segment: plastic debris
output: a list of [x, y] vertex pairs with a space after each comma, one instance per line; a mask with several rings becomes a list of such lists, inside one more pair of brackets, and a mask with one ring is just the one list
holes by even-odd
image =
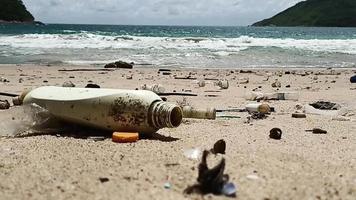
[[317, 101], [317, 102], [309, 104], [311, 106], [316, 109], [325, 110], [338, 110], [342, 107], [338, 104], [326, 101]]
[[252, 180], [257, 180], [260, 178], [258, 176], [254, 174], [249, 174], [251, 175], [247, 175], [246, 178]]
[[304, 112], [308, 114], [322, 115], [327, 116], [335, 116], [342, 115], [347, 112], [347, 111], [348, 110], [341, 108], [338, 110], [325, 110], [317, 109], [312, 106], [308, 105], [305, 105], [304, 108]]
[[170, 189], [171, 188], [171, 184], [168, 182], [167, 181], [164, 185], [165, 190], [166, 189]]
[[190, 106], [183, 106], [182, 111], [183, 109], [183, 118], [188, 118], [205, 119], [216, 119], [216, 112], [215, 108], [199, 109], [194, 108]]
[[184, 155], [189, 159], [194, 160], [198, 160], [200, 158], [201, 154], [201, 150], [197, 148], [192, 148], [194, 149], [188, 149], [184, 151]]
[[44, 108], [53, 116], [72, 124], [76, 124], [115, 132], [126, 132], [153, 133], [160, 129], [165, 127], [172, 128], [179, 126], [182, 120], [182, 111], [180, 107], [174, 104], [165, 102], [158, 96], [154, 93], [149, 91], [145, 91], [110, 89], [78, 88], [72, 88], [45, 86], [33, 90], [26, 95], [24, 99], [24, 104], [30, 104], [34, 103]]
[[356, 83], [356, 75], [355, 75], [351, 77], [350, 80], [351, 83]]
[[135, 133], [121, 132], [114, 132], [112, 135], [112, 140], [113, 142], [122, 143], [130, 143], [135, 142], [139, 140], [139, 133]]
[[228, 183], [223, 186], [222, 193], [226, 196], [231, 197], [235, 197], [236, 195], [237, 189], [233, 183], [230, 182]]
[[269, 137], [272, 139], [280, 140], [282, 136], [282, 130], [279, 128], [274, 128], [270, 130], [270, 131]]
[[165, 88], [162, 86], [158, 84], [151, 85], [143, 84], [141, 87], [142, 90], [148, 90], [153, 92], [157, 94], [162, 93], [166, 92], [165, 91]]
[[251, 101], [260, 100], [291, 100], [296, 101], [300, 98], [299, 97], [298, 93], [294, 92], [280, 92], [268, 93], [256, 92], [252, 92], [248, 94], [247, 94], [245, 98], [248, 100], [253, 100]]
[[270, 113], [271, 109], [269, 105], [265, 103], [251, 103], [247, 105], [246, 106], [246, 110], [249, 112], [256, 112], [265, 114]]

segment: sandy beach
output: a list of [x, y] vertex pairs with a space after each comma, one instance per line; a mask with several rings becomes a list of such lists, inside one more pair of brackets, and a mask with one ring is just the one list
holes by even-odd
[[[356, 68], [335, 69], [297, 68], [271, 69], [207, 69], [171, 68], [171, 75], [158, 74], [158, 68], [150, 68], [116, 69], [112, 71], [72, 72], [58, 70], [64, 69], [95, 68], [91, 66], [80, 66], [58, 65], [47, 66], [27, 65], [0, 65], [0, 76], [5, 78], [10, 82], [0, 82], [0, 91], [18, 94], [27, 89], [48, 85], [60, 86], [66, 81], [71, 81], [78, 87], [83, 87], [90, 83], [98, 84], [103, 88], [132, 89], [140, 88], [144, 84], [160, 84], [169, 92], [186, 92], [199, 94], [195, 97], [167, 96], [168, 102], [180, 102], [185, 101], [190, 105], [197, 108], [213, 107], [218, 109], [243, 108], [250, 101], [245, 98], [253, 90], [261, 92], [272, 92], [277, 91], [271, 85], [277, 78], [281, 85], [280, 91], [294, 91], [299, 95], [298, 101], [281, 100], [269, 100], [265, 102], [276, 109], [265, 119], [247, 121], [248, 112], [228, 113], [242, 118], [218, 118], [214, 120], [185, 119], [179, 127], [172, 129], [161, 129], [150, 138], [142, 139], [135, 143], [121, 144], [112, 142], [110, 137], [100, 141], [68, 135], [48, 134], [17, 138], [0, 137], [0, 199], [146, 199], [230, 199], [223, 196], [207, 195], [203, 197], [197, 194], [191, 195], [183, 194], [184, 189], [197, 182], [199, 160], [188, 159], [183, 152], [192, 148], [211, 149], [216, 140], [225, 139], [227, 146], [225, 155], [209, 156], [209, 166], [215, 165], [223, 156], [226, 160], [226, 173], [237, 188], [237, 199], [351, 199], [355, 199], [356, 193], [356, 112], [356, 84], [350, 83], [350, 77], [356, 74]], [[333, 120], [331, 116], [306, 114], [306, 118], [292, 118], [291, 114], [297, 110], [296, 105], [306, 105], [320, 100], [337, 103], [347, 110], [344, 117], [347, 121]], [[228, 79], [229, 89], [221, 89], [215, 85], [213, 80], [205, 80], [206, 87], [199, 87], [197, 81], [205, 79]], [[281, 140], [269, 139], [269, 130], [275, 127], [280, 128], [283, 132]], [[5, 122], [13, 117], [13, 106], [8, 110], [0, 110], [0, 122]], [[318, 128], [326, 129], [328, 134], [313, 134], [304, 130]], [[189, 76], [197, 79], [175, 79], [174, 76]], [[248, 78], [250, 83], [237, 83], [243, 78]], [[8, 97], [0, 96], [1, 100], [12, 100]], [[2, 132], [7, 131], [3, 124]]]

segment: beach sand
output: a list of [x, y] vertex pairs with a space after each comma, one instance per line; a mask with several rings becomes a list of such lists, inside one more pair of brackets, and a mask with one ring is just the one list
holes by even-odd
[[[60, 72], [59, 69], [94, 68], [90, 66], [67, 66], [1, 65], [0, 77], [4, 77], [11, 82], [0, 84], [1, 91], [19, 94], [24, 90], [46, 85], [61, 85], [66, 81], [71, 81], [78, 87], [83, 87], [90, 82], [98, 84], [103, 88], [135, 89], [144, 84], [161, 84], [168, 91], [190, 91], [199, 95], [195, 97], [186, 97], [186, 102], [198, 108], [213, 107], [223, 109], [232, 107], [243, 108], [249, 102], [244, 97], [255, 88], [262, 92], [272, 92], [276, 90], [270, 86], [277, 79], [282, 83], [281, 91], [296, 91], [299, 95], [299, 101], [266, 101], [269, 105], [275, 107], [276, 112], [271, 113], [266, 119], [256, 120], [246, 123], [247, 113], [229, 113], [242, 117], [234, 119], [219, 118], [215, 120], [184, 119], [183, 123], [177, 128], [159, 130], [151, 139], [142, 139], [135, 143], [125, 144], [112, 143], [111, 138], [99, 141], [72, 136], [52, 135], [42, 135], [18, 138], [0, 138], [0, 199], [167, 199], [202, 199], [199, 195], [184, 195], [182, 190], [196, 182], [199, 161], [190, 159], [184, 155], [184, 151], [193, 148], [210, 149], [217, 140], [224, 139], [227, 145], [226, 154], [208, 157], [210, 166], [216, 164], [223, 156], [226, 160], [226, 173], [237, 187], [237, 199], [356, 199], [356, 121], [356, 116], [351, 115], [356, 112], [356, 84], [351, 84], [349, 78], [356, 73], [356, 69], [253, 69], [251, 73], [243, 73], [238, 69], [172, 69], [172, 75], [163, 75], [155, 68], [118, 69], [108, 72]], [[304, 119], [291, 118], [297, 104], [304, 105], [319, 100], [329, 101], [341, 104], [343, 108], [347, 108], [350, 121], [342, 121], [332, 120], [330, 116], [308, 114]], [[173, 75], [183, 76], [190, 74], [200, 80], [204, 78], [228, 79], [231, 87], [222, 91], [211, 81], [206, 81], [206, 87], [198, 87], [196, 81], [174, 79]], [[276, 126], [283, 131], [282, 140], [269, 139], [269, 130]], [[318, 127], [327, 130], [328, 134], [313, 134], [304, 130]], [[0, 110], [0, 121], [10, 118], [13, 108], [9, 110]], [[168, 102], [183, 102], [183, 96], [167, 96]], [[249, 84], [237, 84], [240, 77], [249, 77]], [[204, 199], [224, 199], [229, 197], [208, 195]], [[130, 74], [134, 75], [132, 81], [125, 78]], [[209, 94], [219, 95], [215, 97], [205, 96]], [[219, 92], [204, 92], [209, 90], [216, 90]], [[11, 99], [0, 95], [0, 99]], [[169, 182], [170, 188], [163, 187]]]

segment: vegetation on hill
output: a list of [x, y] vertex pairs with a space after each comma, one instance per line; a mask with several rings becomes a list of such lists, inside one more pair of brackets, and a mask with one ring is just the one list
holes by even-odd
[[285, 10], [271, 18], [263, 20], [252, 25], [254, 26], [307, 26], [330, 27], [356, 27], [356, 0], [307, 0], [297, 3], [296, 5]]
[[33, 22], [34, 20], [34, 18], [30, 12], [28, 11], [27, 10], [22, 1], [23, 0], [0, 0], [0, 21], [13, 22]]

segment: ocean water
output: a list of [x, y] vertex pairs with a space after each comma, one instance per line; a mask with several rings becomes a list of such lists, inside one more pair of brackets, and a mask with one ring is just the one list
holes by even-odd
[[282, 67], [356, 67], [356, 28], [329, 28], [285, 27], [207, 27], [195, 26], [191, 27], [185, 26], [135, 26], [113, 25], [76, 25], [50, 24], [45, 26], [25, 25], [0, 25], [0, 64], [21, 64], [25, 63], [54, 64], [102, 65], [111, 61], [122, 60], [144, 66], [204, 68]]

